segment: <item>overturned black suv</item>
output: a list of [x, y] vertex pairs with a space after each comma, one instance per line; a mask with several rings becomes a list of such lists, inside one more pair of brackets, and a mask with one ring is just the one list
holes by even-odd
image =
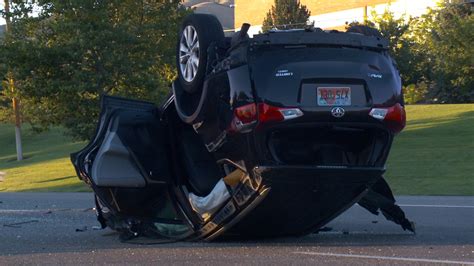
[[385, 217], [412, 231], [414, 227], [397, 205], [390, 189], [383, 178], [385, 165], [394, 136], [405, 127], [405, 113], [399, 73], [388, 51], [388, 43], [376, 30], [362, 26], [352, 26], [347, 32], [325, 31], [318, 28], [280, 31], [276, 30], [249, 38], [247, 32], [250, 25], [246, 24], [231, 37], [225, 37], [221, 25], [213, 15], [191, 14], [183, 23], [177, 44], [177, 65], [179, 77], [172, 85], [173, 94], [160, 106], [145, 102], [113, 97], [102, 97], [102, 111], [95, 137], [85, 149], [70, 155], [78, 176], [94, 189], [99, 223], [120, 232], [123, 239], [145, 236], [169, 240], [211, 240], [221, 236], [262, 237], [301, 235], [316, 231], [356, 202], [376, 215], [380, 210]]

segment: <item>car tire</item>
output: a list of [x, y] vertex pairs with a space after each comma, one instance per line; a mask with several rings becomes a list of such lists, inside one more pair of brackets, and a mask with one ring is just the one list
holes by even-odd
[[[223, 29], [220, 23], [216, 17], [212, 15], [202, 14], [193, 14], [187, 16], [183, 22], [179, 33], [176, 54], [176, 59], [179, 82], [184, 91], [189, 94], [199, 94], [203, 84], [207, 69], [208, 49], [209, 45], [214, 42], [221, 42], [225, 38]], [[191, 97], [196, 95], [189, 95]]]
[[375, 28], [369, 26], [363, 25], [352, 25], [354, 26], [350, 26], [346, 31], [346, 32], [357, 33], [367, 36], [371, 36], [379, 38], [381, 38], [383, 37], [380, 31]]

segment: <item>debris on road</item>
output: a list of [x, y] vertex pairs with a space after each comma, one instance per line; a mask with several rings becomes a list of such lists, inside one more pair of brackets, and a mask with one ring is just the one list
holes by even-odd
[[4, 227], [21, 228], [21, 225], [33, 223], [36, 223], [40, 221], [38, 220], [28, 220], [30, 221], [19, 222], [17, 223], [3, 224]]
[[331, 227], [324, 226], [326, 227], [323, 227], [314, 232], [314, 234], [319, 234], [321, 232], [328, 232], [333, 231], [333, 228]]
[[75, 232], [83, 232], [87, 231], [87, 226], [84, 226], [80, 228], [76, 228]]

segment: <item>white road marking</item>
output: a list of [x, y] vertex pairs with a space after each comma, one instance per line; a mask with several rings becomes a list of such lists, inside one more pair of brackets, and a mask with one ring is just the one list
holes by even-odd
[[[413, 236], [414, 234], [410, 232], [406, 231], [401, 231], [400, 233], [386, 232], [363, 231], [349, 231], [347, 232], [351, 235], [374, 235], [374, 234], [378, 236], [392, 236], [390, 237], [397, 236]], [[317, 238], [319, 234], [322, 235], [340, 235], [344, 233], [344, 230], [334, 230], [332, 231], [322, 232], [318, 232], [318, 234], [314, 234], [308, 235], [311, 237]]]
[[5, 214], [12, 213], [47, 213], [52, 212], [71, 211], [83, 211], [85, 212], [91, 209], [83, 208], [85, 209], [22, 209], [16, 210], [14, 209], [0, 210], [0, 214], [3, 213], [7, 213]]
[[378, 256], [364, 255], [348, 254], [330, 253], [308, 252], [293, 252], [294, 254], [298, 254], [318, 256], [327, 256], [336, 257], [355, 258], [368, 259], [387, 260], [395, 261], [414, 262], [419, 262], [434, 263], [449, 264], [470, 265], [474, 265], [474, 262], [470, 261], [461, 261], [445, 260], [429, 259], [419, 258], [397, 257]]
[[474, 206], [464, 205], [431, 205], [413, 204], [399, 204], [400, 207], [420, 207], [437, 208], [474, 208]]

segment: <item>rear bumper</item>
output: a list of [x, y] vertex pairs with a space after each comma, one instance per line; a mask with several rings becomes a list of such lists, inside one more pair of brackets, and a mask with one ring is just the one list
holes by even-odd
[[298, 165], [311, 168], [316, 165], [345, 165], [352, 169], [366, 169], [374, 169], [371, 167], [384, 167], [394, 136], [391, 132], [381, 125], [374, 123], [348, 122], [311, 122], [285, 121], [284, 123], [269, 125], [252, 132], [253, 145], [248, 147], [251, 152], [247, 152], [255, 155], [255, 165]]
[[367, 167], [341, 167], [317, 166], [313, 167], [297, 166], [260, 166], [254, 168], [253, 174], [262, 179], [263, 184], [270, 189], [269, 193], [258, 206], [241, 221], [232, 228], [229, 233], [241, 235], [262, 236], [282, 236], [307, 234], [320, 228], [357, 202], [365, 195], [368, 190], [385, 172], [385, 168]]
[[258, 175], [263, 179], [273, 183], [304, 184], [310, 184], [330, 187], [333, 186], [338, 186], [341, 184], [365, 184], [375, 177], [377, 178], [383, 175], [385, 171], [385, 167], [356, 167], [334, 166], [258, 166], [254, 168], [254, 173]]

